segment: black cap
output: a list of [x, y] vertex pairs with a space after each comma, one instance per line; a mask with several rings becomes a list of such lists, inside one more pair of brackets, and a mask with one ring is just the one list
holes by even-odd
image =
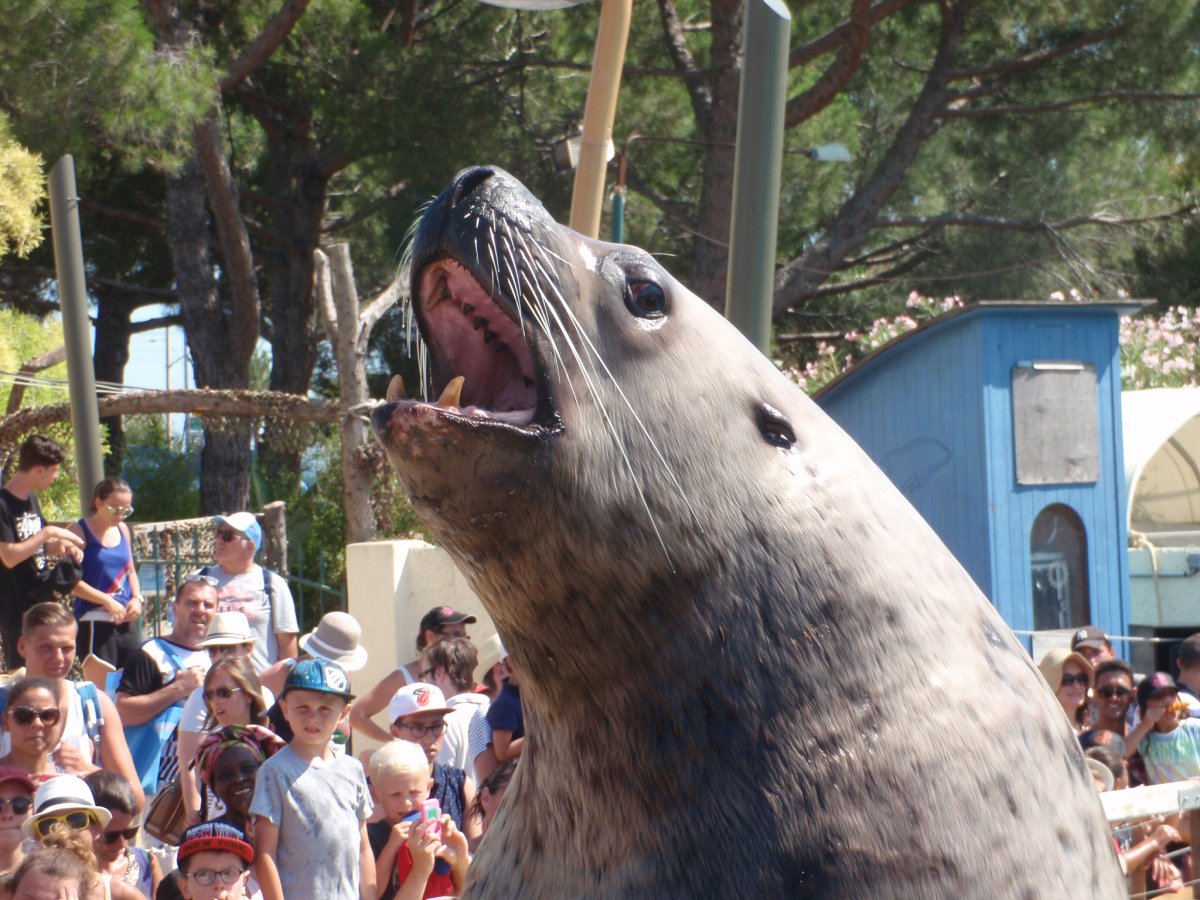
[[1099, 649], [1109, 648], [1111, 645], [1104, 631], [1093, 625], [1087, 625], [1076, 630], [1072, 638], [1071, 649], [1076, 650], [1081, 646]]
[[1167, 672], [1154, 672], [1139, 683], [1137, 689], [1137, 696], [1139, 707], [1144, 708], [1152, 697], [1161, 693], [1178, 692], [1178, 688], [1173, 678]]
[[471, 614], [462, 613], [447, 605], [443, 605], [434, 608], [427, 612], [420, 622], [419, 629], [422, 634], [426, 630], [439, 630], [446, 625], [463, 624], [472, 624], [477, 622], [477, 618]]

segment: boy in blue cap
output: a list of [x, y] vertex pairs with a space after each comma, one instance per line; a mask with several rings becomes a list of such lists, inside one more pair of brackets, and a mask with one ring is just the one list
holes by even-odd
[[330, 739], [347, 716], [351, 699], [346, 674], [337, 664], [315, 657], [298, 662], [288, 676], [279, 699], [279, 705], [293, 732], [293, 740], [261, 766], [249, 813], [254, 816], [255, 872], [264, 900], [280, 900], [314, 896], [326, 900], [358, 900], [375, 897], [375, 866], [364, 823], [373, 810], [361, 764], [351, 756], [332, 753]]

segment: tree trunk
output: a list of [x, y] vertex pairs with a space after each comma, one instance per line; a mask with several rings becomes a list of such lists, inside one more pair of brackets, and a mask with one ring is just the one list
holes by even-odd
[[[328, 177], [321, 169], [309, 110], [295, 105], [278, 105], [258, 94], [244, 91], [242, 100], [267, 134], [266, 195], [271, 198], [266, 217], [271, 239], [261, 243], [257, 256], [264, 272], [271, 331], [272, 356], [270, 390], [303, 395], [309, 388], [316, 359], [316, 309], [314, 301], [313, 253], [318, 249], [325, 206]], [[299, 486], [301, 452], [285, 421], [268, 421], [258, 442], [261, 471], [269, 472], [275, 485], [285, 490]], [[272, 97], [285, 96], [287, 84], [276, 85], [265, 68], [261, 73]]]
[[[192, 157], [168, 183], [167, 232], [188, 343], [192, 355], [196, 384], [201, 387], [222, 388], [244, 388], [248, 384], [247, 363], [237, 364], [230, 347], [246, 343], [243, 335], [239, 341], [231, 309], [223, 303], [218, 289], [210, 249], [209, 218], [206, 203], [205, 181], [198, 159]], [[250, 496], [250, 427], [241, 424], [232, 432], [205, 427], [205, 445], [201, 455], [200, 499], [202, 513], [211, 514], [246, 509]]]
[[[720, 311], [724, 311], [728, 261], [735, 151], [733, 147], [709, 145], [707, 149], [697, 219], [697, 234], [693, 241], [690, 289]], [[712, 0], [712, 59], [708, 74], [712, 100], [704, 140], [729, 145], [736, 140], [740, 74], [739, 56], [742, 39], [741, 0]]]
[[342, 475], [342, 496], [347, 544], [374, 540], [377, 532], [371, 485], [373, 467], [368, 451], [372, 446], [365, 418], [368, 394], [365, 362], [371, 330], [380, 317], [400, 299], [403, 290], [399, 278], [361, 310], [348, 245], [337, 244], [329, 248], [328, 256], [318, 250], [314, 255], [317, 277], [314, 291], [322, 323], [336, 355], [338, 370]]
[[[124, 384], [125, 368], [130, 356], [131, 317], [134, 306], [126, 295], [112, 289], [92, 288], [98, 299], [93, 363], [96, 380]], [[108, 429], [108, 444], [110, 452], [104, 461], [104, 472], [106, 476], [120, 475], [122, 469], [125, 446], [122, 416], [110, 416], [100, 420]]]

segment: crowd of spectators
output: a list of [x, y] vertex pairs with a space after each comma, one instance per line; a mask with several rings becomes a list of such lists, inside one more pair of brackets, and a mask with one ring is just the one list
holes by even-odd
[[[1178, 679], [1163, 670], [1139, 676], [1128, 661], [1117, 658], [1106, 634], [1095, 626], [1084, 626], [1073, 634], [1070, 648], [1050, 649], [1039, 662], [1039, 670], [1056, 696], [1080, 742], [1089, 769], [1100, 792], [1200, 778], [1200, 704], [1193, 691], [1200, 686], [1200, 633], [1182, 640], [1177, 655]], [[1160, 891], [1175, 891], [1191, 878], [1191, 855], [1184, 852], [1191, 840], [1186, 817], [1162, 816], [1114, 829], [1115, 846], [1125, 869], [1144, 868], [1150, 885]]]
[[[414, 656], [355, 701], [347, 676], [367, 663], [359, 623], [345, 612], [328, 612], [312, 632], [301, 636], [287, 581], [254, 561], [262, 543], [261, 526], [248, 511], [214, 517], [214, 563], [178, 579], [165, 635], [138, 640], [144, 605], [126, 520], [133, 512], [133, 491], [119, 478], [105, 479], [94, 491], [91, 513], [65, 529], [43, 521], [36, 493], [52, 484], [64, 455], [61, 447], [42, 436], [22, 444], [16, 473], [0, 490], [0, 741], [0, 900], [57, 896], [87, 898], [237, 898], [349, 900], [457, 895], [462, 888], [471, 853], [496, 812], [524, 743], [517, 674], [496, 636], [477, 650], [467, 631], [476, 618], [439, 604], [421, 620]], [[380, 750], [355, 757], [346, 751], [352, 729], [383, 744]]]

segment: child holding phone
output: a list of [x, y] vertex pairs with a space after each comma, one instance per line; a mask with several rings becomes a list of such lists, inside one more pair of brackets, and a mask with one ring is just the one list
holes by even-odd
[[383, 809], [384, 819], [367, 825], [367, 834], [376, 863], [376, 883], [379, 887], [379, 900], [408, 900], [457, 895], [462, 889], [469, 861], [466, 836], [428, 795], [431, 782], [428, 760], [424, 751], [419, 745], [404, 740], [393, 740], [374, 753], [370, 762], [368, 776], [373, 799]]

